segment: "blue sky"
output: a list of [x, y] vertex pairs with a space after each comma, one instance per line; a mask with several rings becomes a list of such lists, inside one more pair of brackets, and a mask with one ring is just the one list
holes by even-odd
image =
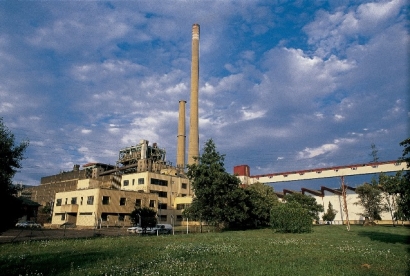
[[[14, 182], [38, 186], [41, 177], [71, 170], [74, 164], [93, 162], [115, 164], [120, 148], [137, 144], [143, 138], [167, 150], [167, 160], [175, 164], [178, 109], [178, 100], [187, 100], [187, 116], [189, 111], [191, 44], [192, 23], [201, 24], [199, 110], [200, 146], [212, 137], [220, 154], [225, 154], [225, 167], [231, 173], [234, 165], [249, 164], [252, 174], [259, 174], [369, 162], [372, 142], [377, 146], [380, 161], [393, 160], [401, 156], [400, 142], [409, 136], [408, 82], [409, 40], [408, 4], [405, 0], [383, 1], [291, 1], [101, 1], [7, 1], [0, 1], [0, 116], [19, 141], [26, 138], [31, 140], [22, 169], [14, 178]], [[187, 136], [190, 122], [187, 117]]]

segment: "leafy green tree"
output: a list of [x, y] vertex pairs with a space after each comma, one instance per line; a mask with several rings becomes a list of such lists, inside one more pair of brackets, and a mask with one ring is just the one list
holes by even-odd
[[21, 167], [21, 162], [23, 158], [23, 154], [28, 145], [28, 141], [22, 142], [18, 145], [15, 144], [15, 137], [4, 124], [2, 118], [0, 118], [0, 214], [1, 218], [0, 229], [0, 233], [14, 225], [18, 219], [23, 215], [22, 208], [22, 202], [16, 196], [16, 188], [12, 183], [12, 179], [16, 173]]
[[354, 204], [363, 206], [364, 212], [359, 214], [365, 217], [369, 217], [371, 222], [375, 220], [380, 220], [381, 218], [380, 214], [388, 209], [383, 201], [382, 192], [378, 187], [377, 179], [373, 178], [371, 184], [366, 183], [356, 188], [356, 192], [358, 195], [359, 201]]
[[378, 183], [378, 187], [382, 192], [382, 196], [384, 200], [385, 204], [386, 210], [390, 212], [391, 217], [393, 226], [395, 226], [395, 220], [401, 220], [403, 219], [401, 215], [397, 205], [398, 197], [398, 192], [404, 180], [401, 170], [394, 175], [388, 175], [384, 173], [379, 173]]
[[130, 216], [131, 220], [134, 224], [134, 225], [138, 225], [142, 228], [144, 233], [145, 233], [147, 228], [151, 228], [156, 226], [157, 222], [156, 215], [157, 214], [155, 210], [151, 208], [147, 207], [142, 207], [136, 206], [134, 210], [132, 211]]
[[324, 221], [328, 221], [330, 222], [334, 220], [336, 216], [337, 212], [334, 208], [333, 210], [333, 206], [329, 200], [328, 208], [326, 212], [326, 213], [323, 214], [322, 218]]
[[271, 211], [271, 225], [273, 230], [277, 232], [290, 233], [308, 233], [312, 231], [312, 220], [311, 215], [308, 210], [304, 208], [296, 201], [287, 202], [276, 205]]
[[271, 211], [273, 207], [279, 204], [278, 198], [274, 191], [273, 187], [260, 183], [256, 183], [246, 187], [244, 190], [247, 196], [246, 204], [247, 208], [247, 218], [243, 225], [254, 228], [259, 227], [264, 227], [270, 225], [270, 217]]
[[223, 228], [239, 224], [245, 220], [247, 216], [246, 195], [243, 189], [239, 187], [240, 181], [237, 177], [226, 172], [224, 166], [224, 156], [216, 151], [216, 147], [212, 139], [206, 141], [202, 156], [197, 157], [198, 164], [187, 165], [188, 169], [187, 175], [191, 182], [194, 193], [194, 197], [192, 203], [188, 208], [184, 210], [184, 215], [192, 219], [200, 221], [205, 221], [219, 228]]
[[290, 194], [286, 194], [284, 197], [284, 201], [290, 203], [296, 203], [300, 204], [300, 206], [308, 211], [308, 213], [312, 220], [319, 220], [319, 213], [324, 211], [323, 205], [317, 203], [315, 198], [311, 196], [306, 195], [299, 193], [294, 193]]
[[[404, 220], [410, 220], [410, 171], [407, 171], [404, 176], [404, 177], [398, 186], [395, 192], [399, 195], [397, 201], [398, 209], [397, 214]], [[399, 144], [404, 147], [402, 155], [401, 160], [407, 163], [407, 168], [410, 168], [410, 138], [407, 138]]]

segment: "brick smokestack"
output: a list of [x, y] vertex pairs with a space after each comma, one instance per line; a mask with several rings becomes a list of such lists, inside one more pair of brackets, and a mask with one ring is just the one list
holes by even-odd
[[193, 159], [195, 157], [199, 157], [199, 136], [198, 127], [199, 123], [198, 114], [198, 94], [199, 72], [199, 44], [200, 28], [199, 24], [193, 24], [192, 29], [192, 51], [191, 74], [191, 92], [190, 101], [191, 99], [190, 108], [190, 127], [188, 153], [188, 164], [190, 165], [199, 163]]
[[180, 99], [179, 104], [179, 115], [178, 126], [177, 147], [177, 167], [184, 169], [185, 167], [185, 162], [186, 140], [186, 134], [185, 111], [186, 101]]

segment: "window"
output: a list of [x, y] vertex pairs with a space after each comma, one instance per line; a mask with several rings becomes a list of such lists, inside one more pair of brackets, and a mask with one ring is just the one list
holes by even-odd
[[183, 216], [181, 215], [177, 215], [176, 220], [179, 221], [183, 221]]
[[81, 197], [80, 203], [82, 206], [83, 202], [83, 197]]
[[65, 205], [69, 204], [68, 203], [68, 198], [65, 198]]
[[141, 199], [136, 199], [135, 206], [137, 207], [141, 207]]
[[187, 184], [186, 183], [182, 183], [181, 186], [182, 189], [187, 189]]
[[185, 209], [185, 204], [177, 204], [177, 210], [181, 210]]
[[149, 207], [151, 208], [155, 208], [155, 200], [150, 200]]
[[94, 196], [88, 196], [87, 199], [87, 205], [93, 205], [94, 200]]
[[61, 219], [63, 222], [66, 218], [66, 217], [64, 212], [62, 215], [61, 213]]
[[144, 183], [144, 178], [139, 178], [138, 181], [138, 185], [143, 185]]
[[62, 199], [57, 199], [56, 202], [56, 206], [61, 206], [62, 204]]
[[160, 215], [159, 217], [159, 221], [164, 222], [165, 221], [166, 223], [167, 219], [167, 215]]
[[167, 180], [163, 180], [159, 179], [151, 178], [151, 184], [154, 185], [164, 186], [168, 186], [168, 182]]
[[119, 222], [120, 221], [124, 221], [125, 216], [123, 215], [125, 214], [119, 214], [118, 217]]
[[77, 197], [73, 197], [72, 199], [71, 197], [71, 204], [77, 204]]
[[92, 215], [92, 212], [80, 212], [79, 215], [90, 215], [88, 216]]
[[158, 194], [159, 197], [165, 197], [166, 199], [167, 195], [167, 192], [161, 191], [150, 190], [150, 193], [154, 193]]
[[135, 179], [132, 179], [132, 184], [134, 187], [135, 183]]
[[104, 221], [108, 221], [108, 217], [107, 213], [102, 213], [101, 216], [101, 220]]
[[103, 196], [102, 199], [102, 204], [105, 205], [109, 205], [110, 201], [110, 197], [108, 196]]
[[120, 199], [120, 205], [122, 206], [126, 205], [126, 199], [127, 198], [123, 197], [121, 198]]
[[161, 209], [167, 209], [167, 203], [158, 203], [158, 208]]
[[129, 180], [124, 180], [123, 182], [123, 186], [128, 186], [129, 184]]

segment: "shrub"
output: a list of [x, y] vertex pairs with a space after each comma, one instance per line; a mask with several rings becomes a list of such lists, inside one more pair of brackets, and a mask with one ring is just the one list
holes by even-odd
[[307, 210], [296, 204], [283, 203], [285, 204], [280, 204], [272, 209], [271, 214], [271, 225], [273, 229], [277, 232], [290, 233], [307, 233], [312, 231], [312, 219]]

